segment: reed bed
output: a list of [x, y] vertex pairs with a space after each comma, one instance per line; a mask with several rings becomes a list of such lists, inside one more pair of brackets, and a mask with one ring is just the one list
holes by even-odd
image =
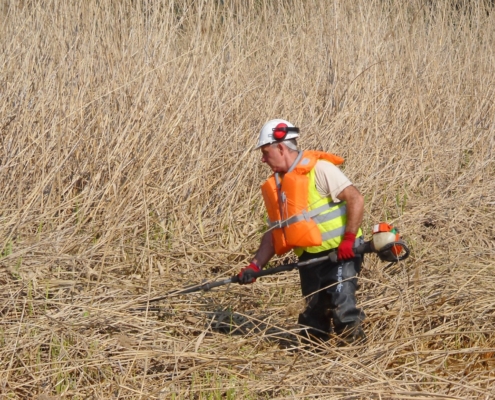
[[[0, 3], [0, 241], [1, 251], [0, 393], [2, 398], [187, 399], [489, 399], [495, 396], [495, 184], [495, 74], [495, 12], [490, 1], [400, 1], [254, 0], [98, 1], [20, 0]], [[234, 275], [250, 259], [264, 230], [264, 211], [258, 187], [270, 173], [252, 149], [263, 122], [276, 117], [286, 118], [301, 128], [300, 147], [329, 151], [345, 157], [345, 172], [366, 197], [364, 230], [368, 239], [371, 225], [384, 219], [398, 227], [413, 251], [409, 260], [388, 267], [374, 256], [367, 256], [358, 301], [366, 313], [367, 342], [343, 347], [336, 338], [309, 348], [298, 339], [297, 315], [303, 306], [296, 272], [260, 279], [252, 286], [229, 285], [210, 292], [170, 297], [143, 307], [141, 303], [188, 284]], [[273, 260], [272, 266], [294, 259], [291, 254]]]

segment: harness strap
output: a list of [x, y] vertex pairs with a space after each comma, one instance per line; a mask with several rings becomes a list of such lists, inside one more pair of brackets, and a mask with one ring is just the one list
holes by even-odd
[[302, 213], [293, 216], [285, 220], [281, 220], [273, 221], [268, 220], [268, 225], [270, 229], [275, 228], [280, 228], [287, 227], [297, 222], [304, 220], [308, 221], [312, 219], [318, 224], [328, 221], [346, 214], [346, 206], [344, 205], [332, 211], [332, 212], [321, 215], [323, 212], [335, 207], [341, 203], [328, 203], [309, 211], [302, 211]]
[[288, 173], [292, 172], [296, 167], [299, 163], [303, 155], [303, 152], [301, 151], [299, 151], [297, 156], [293, 163], [292, 164], [287, 172]]

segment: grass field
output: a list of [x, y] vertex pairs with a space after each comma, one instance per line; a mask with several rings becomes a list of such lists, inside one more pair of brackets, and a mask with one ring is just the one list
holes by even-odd
[[[73, 0], [0, 1], [0, 312], [0, 397], [16, 399], [468, 399], [495, 398], [495, 12], [488, 1], [470, 1], [194, 0]], [[304, 347], [297, 341], [297, 316], [302, 307], [297, 271], [261, 279], [249, 286], [230, 285], [205, 293], [175, 296], [139, 309], [141, 302], [189, 284], [234, 275], [250, 259], [264, 230], [264, 211], [259, 186], [270, 172], [253, 149], [260, 127], [271, 118], [286, 118], [301, 128], [300, 147], [328, 151], [345, 157], [344, 171], [366, 197], [364, 228], [368, 240], [372, 224], [385, 220], [398, 227], [413, 251], [410, 259], [387, 269], [375, 256], [368, 256], [361, 277], [358, 301], [366, 313], [367, 344], [341, 347], [335, 337], [320, 347]], [[273, 265], [294, 260], [292, 254], [273, 260]]]

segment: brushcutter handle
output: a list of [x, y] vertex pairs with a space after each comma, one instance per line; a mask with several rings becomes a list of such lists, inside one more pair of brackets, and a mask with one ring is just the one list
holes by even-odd
[[[353, 248], [354, 253], [360, 255], [367, 253], [373, 253], [374, 251], [372, 241], [367, 241], [357, 247]], [[338, 262], [338, 258], [336, 250], [335, 252], [330, 253], [329, 256], [330, 261], [334, 262]]]
[[371, 240], [363, 243], [354, 249], [355, 254], [360, 254], [360, 255], [368, 253], [372, 253], [375, 251], [373, 246], [373, 242]]
[[[389, 243], [378, 250], [376, 250], [373, 244], [372, 240], [365, 242], [356, 248], [354, 248], [355, 254], [362, 254], [373, 253], [377, 254], [379, 258], [383, 261], [392, 262], [396, 262], [404, 260], [408, 258], [410, 254], [410, 250], [406, 243], [401, 239]], [[337, 257], [336, 253], [332, 253], [330, 258], [332, 262], [337, 262]]]

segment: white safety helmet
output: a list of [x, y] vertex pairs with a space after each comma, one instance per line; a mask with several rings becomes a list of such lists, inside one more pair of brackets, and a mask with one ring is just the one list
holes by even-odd
[[261, 129], [257, 145], [256, 144], [255, 150], [265, 145], [286, 140], [294, 139], [299, 137], [299, 129], [289, 122], [285, 120], [281, 119], [274, 119], [267, 122]]

